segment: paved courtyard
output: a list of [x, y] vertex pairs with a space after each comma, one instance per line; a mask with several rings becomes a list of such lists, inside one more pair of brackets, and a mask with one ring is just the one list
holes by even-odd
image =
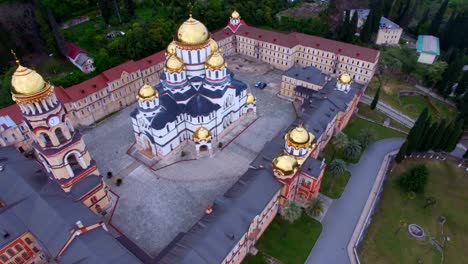
[[[212, 158], [207, 157], [192, 161], [185, 161], [154, 171], [126, 154], [134, 142], [129, 114], [135, 105], [129, 107], [115, 114], [94, 127], [83, 130], [85, 141], [102, 174], [112, 171], [115, 176], [106, 182], [121, 197], [111, 222], [130, 239], [152, 256], [156, 256], [180, 232], [185, 232], [202, 217], [205, 210], [217, 196], [224, 193], [248, 168], [249, 164], [261, 150], [266, 142], [292, 122], [295, 117], [291, 103], [276, 96], [279, 90], [282, 71], [274, 70], [269, 65], [249, 62], [237, 56], [233, 58], [227, 58], [228, 66], [235, 72], [236, 78], [248, 83], [251, 91], [257, 98], [258, 119], [223, 150], [216, 150]], [[253, 85], [257, 80], [265, 82], [269, 85], [263, 90], [256, 89]], [[117, 188], [114, 181], [119, 177], [123, 179], [123, 184]]]

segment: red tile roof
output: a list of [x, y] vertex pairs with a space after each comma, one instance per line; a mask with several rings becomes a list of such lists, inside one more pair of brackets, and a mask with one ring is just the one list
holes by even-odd
[[21, 112], [21, 111], [18, 105], [14, 104], [0, 109], [0, 116], [8, 116], [12, 119], [14, 123], [18, 125], [21, 123], [22, 123], [23, 119]]
[[71, 99], [65, 90], [62, 86], [56, 86], [55, 89], [55, 93], [58, 99], [63, 103], [67, 103], [73, 100], [71, 100]]
[[72, 42], [66, 42], [66, 44], [68, 51], [68, 57], [72, 58], [74, 61], [78, 55], [78, 54], [83, 53], [87, 54], [87, 52]]
[[290, 34], [268, 30], [242, 25], [234, 34], [228, 26], [212, 34], [212, 36], [216, 41], [220, 41], [228, 36], [237, 35], [271, 43], [290, 48], [299, 45], [310, 47], [362, 60], [374, 63], [377, 62], [379, 55], [379, 51], [374, 49], [369, 48], [315, 36], [296, 32], [288, 33]]
[[124, 71], [128, 73], [136, 72], [139, 68], [137, 63], [135, 61], [131, 60], [126, 62], [107, 70], [102, 73], [102, 74], [105, 78], [111, 82], [117, 79], [120, 79], [121, 76]]
[[154, 65], [162, 62], [165, 61], [166, 57], [165, 56], [165, 50], [162, 50], [158, 52], [139, 60], [136, 62], [141, 70], [147, 69], [148, 68]]
[[100, 91], [101, 89], [105, 89], [107, 86], [107, 81], [108, 81], [102, 74], [94, 77], [88, 80], [82, 82], [78, 84], [65, 89], [65, 92], [68, 96], [72, 102], [77, 101], [93, 93]]

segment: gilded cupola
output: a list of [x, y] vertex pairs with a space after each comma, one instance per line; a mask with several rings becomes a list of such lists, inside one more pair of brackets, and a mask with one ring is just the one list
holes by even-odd
[[235, 10], [234, 10], [231, 15], [231, 18], [235, 19], [239, 19], [240, 18], [240, 14]]
[[299, 124], [298, 126], [291, 129], [288, 132], [285, 136], [285, 140], [287, 144], [287, 145], [292, 146], [296, 148], [309, 148], [312, 142], [315, 138], [312, 134], [305, 129], [302, 124]]
[[256, 102], [256, 98], [252, 93], [248, 93], [246, 97], [246, 103], [247, 105], [251, 104], [255, 104]]
[[275, 175], [281, 178], [284, 177], [288, 178], [294, 176], [297, 171], [299, 167], [299, 165], [295, 157], [292, 156], [284, 152], [277, 157], [272, 161], [272, 168]]
[[159, 94], [157, 90], [148, 84], [144, 84], [139, 90], [138, 92], [137, 99], [141, 100], [142, 101], [149, 101], [159, 97]]
[[352, 81], [352, 79], [350, 75], [348, 74], [350, 73], [345, 73], [341, 74], [338, 78], [338, 82], [342, 83], [343, 84], [350, 84]]
[[215, 40], [210, 38], [209, 42], [211, 50], [212, 53], [217, 52], [219, 51], [219, 47], [216, 41]]
[[171, 54], [167, 60], [165, 66], [165, 70], [171, 72], [171, 73], [176, 72], [180, 72], [185, 69], [185, 65], [183, 61], [178, 57], [174, 54]]
[[218, 70], [223, 69], [226, 65], [223, 56], [218, 52], [220, 51], [217, 51], [211, 54], [205, 63], [205, 66], [211, 70]]
[[167, 47], [166, 49], [166, 53], [167, 55], [171, 55], [176, 54], [176, 50], [177, 46], [175, 42], [176, 41], [172, 41]]
[[53, 91], [53, 87], [48, 84], [42, 77], [42, 76], [35, 71], [26, 67], [22, 66], [18, 59], [17, 61], [18, 67], [13, 74], [11, 82], [12, 88], [12, 96], [13, 100], [19, 103], [26, 102], [24, 103], [29, 103], [41, 100], [46, 97], [50, 95]]
[[205, 43], [209, 38], [209, 34], [207, 29], [205, 25], [199, 21], [193, 18], [191, 13], [189, 19], [184, 22], [179, 28], [177, 34], [177, 38], [178, 42], [188, 45], [199, 45]]
[[212, 136], [210, 131], [204, 127], [202, 126], [195, 131], [193, 135], [193, 139], [196, 141], [209, 140], [211, 140]]

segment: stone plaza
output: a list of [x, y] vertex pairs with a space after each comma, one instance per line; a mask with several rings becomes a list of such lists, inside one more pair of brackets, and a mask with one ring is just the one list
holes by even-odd
[[[277, 133], [284, 131], [295, 118], [295, 113], [291, 102], [278, 97], [282, 72], [274, 69], [269, 65], [252, 61], [237, 56], [227, 58], [228, 67], [235, 73], [236, 78], [248, 84], [250, 91], [257, 97], [257, 119], [240, 134], [227, 144], [222, 150], [216, 147], [213, 157], [204, 157], [197, 160], [183, 161], [155, 170], [131, 157], [128, 152], [135, 142], [129, 114], [135, 105], [126, 108], [91, 127], [82, 131], [91, 155], [96, 159], [101, 174], [106, 175], [110, 170], [114, 178], [106, 179], [107, 183], [120, 198], [111, 221], [122, 233], [153, 257], [159, 253], [181, 232], [185, 232], [203, 216], [206, 208], [210, 207], [216, 196], [223, 194], [247, 170], [250, 163], [262, 149], [265, 143], [272, 139]], [[254, 87], [257, 81], [268, 83], [264, 91]], [[121, 178], [123, 183], [118, 187], [115, 183], [117, 178]]]

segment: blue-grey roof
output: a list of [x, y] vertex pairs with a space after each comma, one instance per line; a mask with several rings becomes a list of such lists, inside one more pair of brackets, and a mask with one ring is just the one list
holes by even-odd
[[303, 67], [295, 66], [286, 71], [284, 75], [289, 77], [292, 78], [300, 80], [322, 86], [324, 85], [326, 81], [325, 79], [325, 75], [318, 69], [314, 67]]
[[[50, 181], [40, 165], [36, 162], [25, 158], [13, 148], [0, 148], [0, 157], [8, 157], [7, 161], [1, 163], [4, 167], [4, 171], [0, 172], [0, 200], [6, 204], [6, 208], [0, 210], [0, 226], [11, 235], [7, 239], [0, 237], [0, 247], [10, 242], [20, 234], [27, 231], [31, 232], [41, 244], [45, 252], [49, 257], [54, 258], [70, 236], [70, 228], [74, 227], [77, 221], [81, 221], [85, 226], [103, 221], [79, 201], [74, 201], [71, 195], [64, 193], [55, 182]], [[101, 228], [97, 228], [75, 238], [59, 259], [60, 263], [142, 263], [129, 252], [108, 233]]]
[[84, 195], [91, 190], [95, 188], [100, 185], [102, 181], [102, 177], [100, 176], [95, 175], [91, 175], [86, 177], [74, 184], [70, 192], [72, 196], [74, 199], [78, 199]]

